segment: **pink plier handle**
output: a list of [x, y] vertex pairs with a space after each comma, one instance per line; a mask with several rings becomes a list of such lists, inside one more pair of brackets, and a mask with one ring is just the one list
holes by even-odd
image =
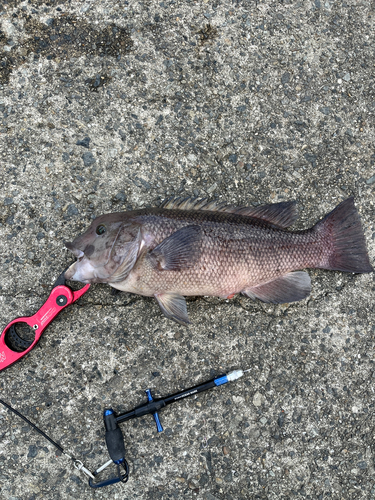
[[[87, 292], [91, 284], [87, 284], [81, 290], [74, 291], [66, 285], [58, 285], [53, 288], [48, 298], [41, 308], [33, 316], [16, 318], [7, 325], [3, 331], [0, 338], [0, 371], [8, 367], [31, 351], [39, 340], [43, 332], [46, 328], [61, 311], [76, 301]], [[14, 351], [6, 344], [6, 334], [12, 325], [17, 323], [25, 323], [35, 331], [35, 337], [30, 346], [21, 352]]]

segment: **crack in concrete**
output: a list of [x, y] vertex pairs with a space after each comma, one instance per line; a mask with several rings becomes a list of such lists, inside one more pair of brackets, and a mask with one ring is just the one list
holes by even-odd
[[115, 308], [122, 307], [127, 307], [136, 303], [136, 302], [140, 302], [141, 299], [139, 299], [135, 298], [124, 304], [115, 304], [114, 302], [110, 303], [106, 303], [98, 302], [99, 303], [94, 302], [76, 303], [78, 306], [83, 307], [92, 306], [111, 307], [117, 307]]

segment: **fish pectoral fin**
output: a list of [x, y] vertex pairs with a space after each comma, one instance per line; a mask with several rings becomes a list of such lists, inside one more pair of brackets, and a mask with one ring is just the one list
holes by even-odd
[[257, 286], [250, 287], [242, 291], [243, 294], [253, 299], [257, 298], [264, 302], [279, 304], [299, 301], [305, 298], [310, 294], [311, 288], [311, 281], [309, 275], [305, 272], [300, 271], [296, 272], [292, 272], [268, 282]]
[[200, 242], [202, 234], [201, 227], [192, 225], [180, 229], [164, 240], [150, 253], [149, 257], [154, 266], [161, 271], [166, 270], [179, 270], [193, 267], [200, 255]]
[[178, 294], [172, 293], [164, 293], [160, 294], [156, 294], [154, 295], [164, 315], [169, 318], [181, 324], [186, 325], [190, 323], [187, 312], [187, 307], [186, 302], [184, 297]]

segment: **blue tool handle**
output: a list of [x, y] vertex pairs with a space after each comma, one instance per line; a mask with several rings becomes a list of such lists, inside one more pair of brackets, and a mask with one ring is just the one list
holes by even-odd
[[223, 385], [224, 384], [228, 382], [228, 378], [227, 375], [223, 375], [214, 380], [214, 384], [217, 386]]
[[162, 426], [157, 412], [156, 411], [153, 415], [157, 428], [157, 432], [163, 432], [163, 428]]
[[[162, 426], [157, 412], [153, 412], [155, 413], [152, 413], [154, 419], [157, 427], [157, 432], [163, 432], [163, 428]], [[150, 403], [154, 401], [150, 389], [148, 389], [145, 391], [148, 399], [149, 404]]]
[[232, 381], [236, 380], [244, 375], [244, 374], [243, 370], [235, 370], [227, 374], [222, 375], [216, 379], [214, 379], [214, 385], [219, 386]]

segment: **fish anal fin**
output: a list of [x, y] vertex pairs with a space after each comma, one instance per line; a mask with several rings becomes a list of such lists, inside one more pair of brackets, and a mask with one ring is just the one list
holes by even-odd
[[298, 217], [296, 202], [283, 202], [255, 207], [241, 206], [231, 205], [224, 202], [214, 201], [209, 201], [204, 198], [186, 198], [179, 197], [169, 199], [162, 203], [161, 208], [187, 211], [189, 210], [223, 212], [248, 216], [263, 220], [281, 228], [286, 228], [292, 225]]
[[186, 325], [190, 323], [187, 312], [187, 307], [186, 302], [184, 297], [178, 294], [174, 293], [161, 293], [159, 294], [155, 294], [155, 297], [159, 305], [161, 310], [165, 316], [181, 324]]
[[200, 227], [193, 225], [180, 229], [164, 240], [150, 253], [149, 257], [154, 266], [158, 268], [160, 271], [167, 270], [174, 270], [174, 271], [193, 267], [200, 255], [200, 247], [199, 243], [201, 239], [202, 231]]
[[310, 294], [311, 288], [311, 281], [309, 275], [305, 272], [299, 271], [286, 274], [266, 283], [248, 288], [242, 291], [243, 294], [253, 299], [257, 298], [264, 302], [279, 304], [299, 301], [305, 298]]

